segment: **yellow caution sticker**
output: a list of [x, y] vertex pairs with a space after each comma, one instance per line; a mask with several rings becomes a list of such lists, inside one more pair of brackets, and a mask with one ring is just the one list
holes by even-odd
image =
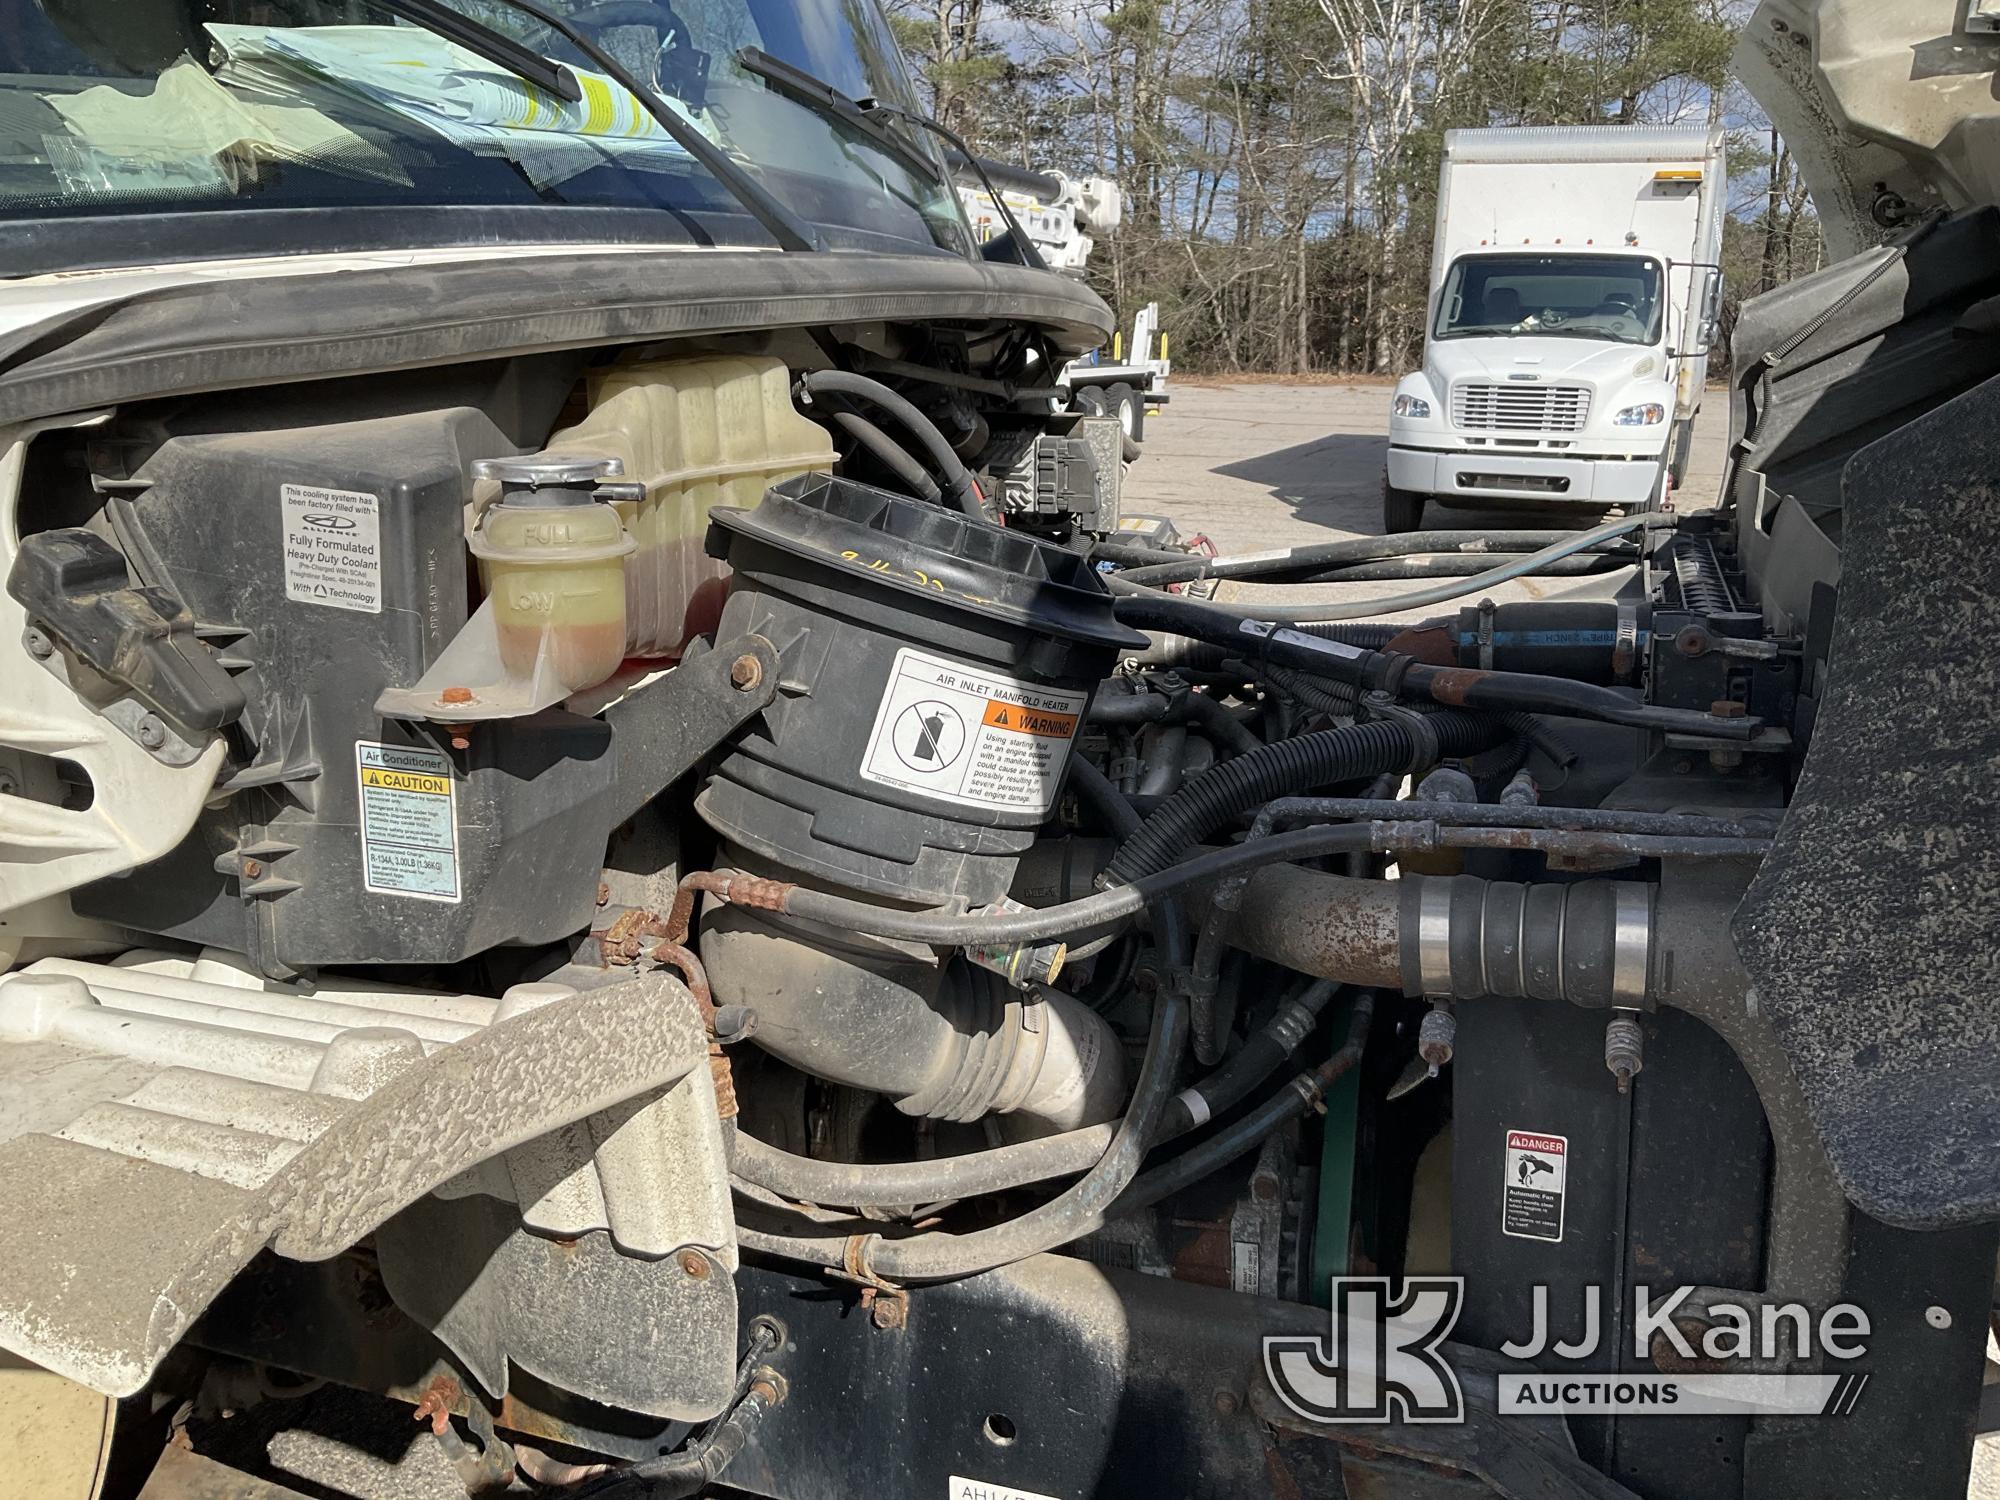
[[444, 752], [426, 747], [357, 741], [356, 750], [364, 887], [368, 892], [450, 902], [460, 900], [460, 863], [456, 829], [454, 768]]

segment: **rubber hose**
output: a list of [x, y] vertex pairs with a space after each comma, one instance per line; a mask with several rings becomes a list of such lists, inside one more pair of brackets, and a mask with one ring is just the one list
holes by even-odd
[[987, 1194], [1086, 1171], [1104, 1156], [1117, 1130], [1116, 1121], [958, 1156], [889, 1164], [851, 1164], [803, 1157], [768, 1144], [738, 1130], [731, 1169], [747, 1181], [802, 1202], [859, 1206], [932, 1203]]
[[1107, 1219], [1148, 1207], [1204, 1178], [1252, 1150], [1280, 1128], [1318, 1104], [1327, 1086], [1357, 1065], [1367, 1042], [1373, 1014], [1374, 996], [1365, 993], [1356, 999], [1347, 1040], [1325, 1065], [1303, 1073], [1246, 1115], [1206, 1138], [1174, 1160], [1143, 1174], [1108, 1210]]
[[[801, 1202], [861, 1207], [938, 1202], [1000, 1192], [1085, 1171], [1104, 1155], [1118, 1127], [1110, 1123], [958, 1156], [916, 1162], [852, 1164], [798, 1156], [737, 1130], [734, 1136], [732, 1171], [746, 1182]], [[1281, 1008], [1277, 1017], [1253, 1034], [1222, 1068], [1172, 1099], [1163, 1114], [1154, 1146], [1171, 1141], [1240, 1103], [1294, 1052], [1310, 1022], [1293, 1019], [1287, 1029], [1285, 1012], [1296, 1009], [1315, 1019], [1341, 985], [1321, 978]]]
[[[1298, 998], [1282, 1003], [1274, 1019], [1250, 1035], [1225, 1064], [1206, 1079], [1175, 1096], [1162, 1120], [1162, 1141], [1171, 1140], [1234, 1107], [1277, 1069], [1302, 1041], [1311, 1024], [1341, 987], [1335, 980], [1315, 979]], [[1296, 1009], [1300, 1016], [1287, 1015]]]
[[[1103, 1209], [1134, 1181], [1168, 1103], [1186, 1040], [1186, 1003], [1170, 983], [1157, 991], [1147, 1046], [1130, 1101], [1108, 1147], [1084, 1177], [1056, 1198], [1021, 1217], [962, 1236], [929, 1231], [907, 1239], [861, 1246], [862, 1259], [876, 1274], [898, 1280], [943, 1280], [985, 1271], [1051, 1249], [1083, 1235], [1102, 1222]], [[848, 1267], [848, 1241], [813, 1241], [738, 1229], [745, 1246], [829, 1266]], [[1072, 760], [1071, 785], [1123, 836], [1131, 827], [1134, 818], [1110, 783], [1086, 761]], [[1189, 949], [1186, 923], [1176, 903], [1163, 890], [1154, 896], [1156, 933], [1168, 971], [1185, 966]], [[936, 914], [889, 912], [885, 915], [917, 917]], [[1069, 906], [1086, 906], [1102, 898], [1090, 897]]]
[[1358, 694], [1352, 685], [1337, 683], [1286, 668], [1266, 667], [1261, 674], [1304, 706], [1337, 717], [1351, 717], [1358, 701]]
[[[1525, 554], [1501, 553], [1394, 558], [1333, 568], [1288, 581], [1302, 585], [1420, 580], [1471, 576], [1517, 560]], [[1546, 562], [1535, 571], [1540, 578], [1590, 577], [1629, 566], [1637, 560], [1632, 553], [1593, 552]]]
[[[1184, 783], [1190, 730], [1182, 725], [1163, 726], [1141, 748], [1143, 767], [1136, 795], [1168, 797]], [[1078, 955], [1073, 950], [1072, 959]]]
[[896, 419], [927, 451], [944, 482], [944, 487], [956, 507], [967, 516], [984, 521], [989, 519], [969, 470], [933, 422], [906, 398], [882, 382], [849, 371], [814, 370], [801, 377], [801, 385], [809, 395], [834, 394], [868, 401]]
[[1186, 1040], [1187, 1019], [1185, 1001], [1168, 985], [1157, 993], [1144, 1063], [1128, 1109], [1108, 1151], [1084, 1177], [1052, 1201], [1006, 1223], [960, 1235], [933, 1232], [876, 1244], [865, 1260], [878, 1275], [901, 1281], [952, 1279], [993, 1269], [1060, 1246], [1094, 1230], [1108, 1208], [1135, 1180], [1169, 1098]]
[[1502, 725], [1541, 752], [1560, 768], [1566, 769], [1576, 764], [1579, 754], [1565, 738], [1538, 716], [1524, 711], [1508, 711], [1497, 716]]
[[909, 452], [891, 438], [880, 427], [854, 412], [837, 410], [831, 413], [831, 418], [862, 446], [896, 474], [917, 498], [932, 503], [941, 503], [942, 492], [937, 482]]
[[1206, 733], [1209, 738], [1240, 756], [1262, 750], [1264, 744], [1217, 699], [1209, 695], [1190, 692], [1182, 696], [1183, 710], [1192, 724]]
[[[1210, 769], [1193, 780], [1144, 821], [1139, 831], [1123, 842], [1098, 880], [1101, 890], [1162, 871], [1185, 852], [1239, 816], [1276, 797], [1295, 795], [1335, 783], [1360, 780], [1411, 767], [1420, 752], [1412, 728], [1399, 720], [1380, 720], [1306, 735], [1268, 745]], [[1500, 732], [1491, 718], [1447, 710], [1425, 720], [1440, 757], [1457, 758], [1488, 747]]]
[[[1366, 600], [1338, 603], [1328, 601], [1294, 604], [1260, 602], [1249, 606], [1208, 602], [1203, 606], [1238, 619], [1295, 626], [1305, 623], [1345, 622], [1383, 613], [1396, 613], [1464, 597], [1535, 572], [1545, 563], [1584, 552], [1610, 538], [1632, 530], [1666, 528], [1677, 524], [1673, 516], [1650, 513], [1610, 520], [1513, 562], [1469, 577], [1445, 581], [1428, 588]], [[1124, 598], [1159, 596], [1156, 590], [1123, 574], [1110, 574], [1105, 579], [1108, 589]]]
[[1100, 692], [1093, 701], [1087, 716], [1089, 722], [1113, 728], [1162, 723], [1188, 723], [1205, 732], [1209, 738], [1239, 755], [1261, 748], [1262, 743], [1221, 701], [1209, 694], [1183, 691], [1177, 694], [1150, 692]]
[[[1028, 943], [1113, 928], [1169, 895], [1240, 870], [1328, 855], [1371, 851], [1375, 833], [1366, 825], [1347, 825], [1304, 827], [1247, 844], [1211, 850], [1126, 885], [1053, 906], [999, 916], [964, 915], [886, 906], [802, 887], [784, 887], [779, 909], [792, 916], [882, 938], [905, 939], [937, 946]], [[1184, 966], [1188, 949], [1184, 929], [1171, 939], [1165, 930], [1158, 933], [1164, 962]], [[726, 889], [710, 893], [727, 901]]]
[[1436, 666], [1397, 652], [1317, 642], [1284, 622], [1292, 612], [1283, 608], [1248, 611], [1121, 584], [1115, 577], [1107, 581], [1120, 592], [1115, 605], [1119, 621], [1143, 628], [1199, 637], [1266, 662], [1365, 685], [1392, 685], [1401, 698], [1493, 711], [1522, 710], [1593, 719], [1639, 728], [1694, 733], [1747, 741], [1760, 732], [1764, 721], [1757, 716], [1732, 716], [1645, 703], [1632, 694], [1606, 686], [1547, 675]]
[[1202, 578], [1280, 580], [1291, 574], [1310, 573], [1345, 565], [1427, 554], [1523, 552], [1563, 541], [1575, 533], [1555, 530], [1496, 531], [1437, 530], [1318, 543], [1284, 550], [1230, 557], [1195, 557], [1132, 568], [1123, 575], [1131, 582], [1158, 587]]
[[[1094, 765], [1079, 757], [1072, 757], [1068, 784], [1121, 843], [1139, 830], [1142, 821], [1129, 802]], [[1153, 908], [1154, 936], [1165, 964], [1170, 968], [1186, 966], [1193, 948], [1189, 925], [1180, 903], [1168, 895], [1157, 901]]]
[[[1154, 643], [1137, 657], [1144, 666], [1181, 667], [1204, 671], [1221, 669], [1224, 663], [1240, 654], [1240, 650], [1194, 637], [1167, 631], [1153, 631]], [[1309, 624], [1296, 627], [1301, 633], [1370, 650], [1382, 650], [1400, 634], [1413, 627], [1390, 623], [1358, 622], [1354, 623]]]
[[1161, 723], [1168, 719], [1173, 705], [1171, 699], [1163, 694], [1148, 692], [1116, 692], [1105, 690], [1097, 693], [1093, 698], [1087, 714], [1087, 722], [1104, 726], [1124, 727]]

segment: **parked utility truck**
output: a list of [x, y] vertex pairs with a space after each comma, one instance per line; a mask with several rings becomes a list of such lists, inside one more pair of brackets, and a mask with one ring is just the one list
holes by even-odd
[[1458, 507], [1600, 510], [1656, 507], [1683, 480], [1721, 298], [1720, 252], [1726, 181], [1723, 134], [1705, 128], [1606, 126], [1459, 130], [1447, 134], [1439, 188], [1428, 326], [1422, 368], [1402, 378], [1394, 397], [1384, 494], [1384, 527], [1393, 533], [1418, 529], [1427, 501]]

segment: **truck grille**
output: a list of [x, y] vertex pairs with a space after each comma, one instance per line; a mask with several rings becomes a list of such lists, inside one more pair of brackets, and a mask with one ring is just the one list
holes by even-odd
[[1548, 386], [1524, 383], [1512, 384], [1467, 382], [1453, 388], [1452, 421], [1457, 427], [1498, 431], [1577, 432], [1584, 427], [1590, 411], [1591, 393], [1588, 387], [1570, 385]]

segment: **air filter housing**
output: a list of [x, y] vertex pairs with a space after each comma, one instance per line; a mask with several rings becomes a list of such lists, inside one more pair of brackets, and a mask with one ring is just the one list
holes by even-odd
[[708, 550], [735, 570], [719, 636], [758, 632], [782, 651], [783, 688], [759, 726], [740, 738], [696, 801], [698, 811], [729, 843], [799, 874], [880, 896], [926, 904], [991, 902], [1005, 893], [1018, 855], [1053, 809], [1090, 696], [1122, 651], [1139, 649], [1147, 638], [1114, 621], [1110, 596], [1083, 556], [898, 494], [823, 475], [807, 475], [775, 486], [757, 509], [713, 511]]

